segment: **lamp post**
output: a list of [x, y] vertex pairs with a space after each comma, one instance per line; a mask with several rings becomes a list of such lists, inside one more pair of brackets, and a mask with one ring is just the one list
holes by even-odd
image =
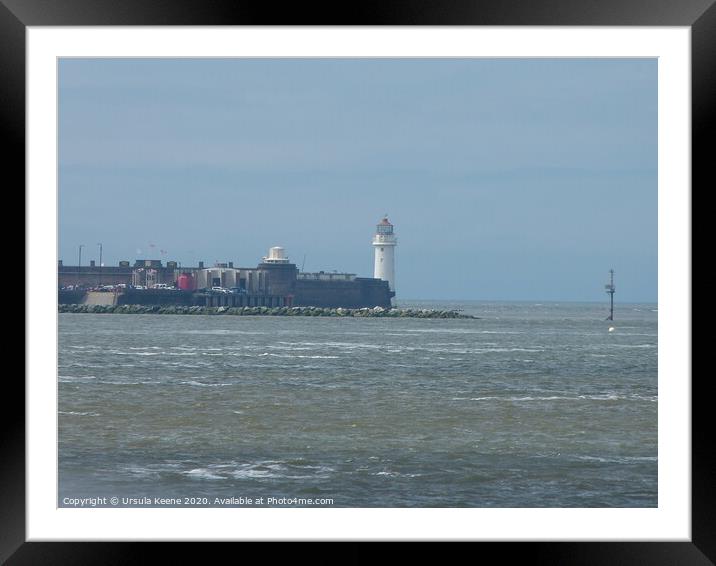
[[78, 273], [77, 286], [81, 285], [80, 284], [81, 266], [81, 262], [82, 248], [85, 246], [82, 244], [79, 245], [78, 260]]
[[98, 281], [98, 285], [101, 286], [102, 282], [101, 283], [102, 267], [102, 250], [103, 248], [102, 243], [98, 243], [99, 249], [99, 268]]

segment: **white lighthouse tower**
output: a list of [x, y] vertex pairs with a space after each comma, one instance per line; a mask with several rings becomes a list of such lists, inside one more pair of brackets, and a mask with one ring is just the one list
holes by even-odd
[[385, 280], [389, 282], [389, 287], [391, 291], [395, 292], [394, 250], [397, 245], [397, 239], [394, 233], [393, 226], [389, 221], [386, 215], [377, 225], [375, 234], [372, 243], [375, 253], [374, 274], [374, 278]]

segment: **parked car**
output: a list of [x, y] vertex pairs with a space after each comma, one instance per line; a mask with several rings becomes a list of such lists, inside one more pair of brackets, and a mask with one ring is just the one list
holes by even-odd
[[226, 293], [230, 292], [228, 291], [229, 290], [222, 287], [219, 287], [215, 286], [211, 288], [211, 291], [214, 292]]

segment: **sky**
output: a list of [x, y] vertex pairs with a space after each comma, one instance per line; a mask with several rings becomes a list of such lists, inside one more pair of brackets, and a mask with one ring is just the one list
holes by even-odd
[[226, 59], [59, 59], [59, 259], [76, 266], [81, 243], [83, 264], [99, 259], [100, 242], [105, 266], [141, 258], [179, 261], [184, 266], [232, 261], [243, 267], [255, 267], [271, 246], [282, 246], [298, 268], [373, 275], [372, 235], [377, 222], [387, 213], [398, 238], [395, 269], [397, 299], [608, 301], [604, 288], [610, 267], [615, 270], [616, 299], [628, 303], [657, 301], [657, 59], [472, 59], [452, 58], [362, 59]]

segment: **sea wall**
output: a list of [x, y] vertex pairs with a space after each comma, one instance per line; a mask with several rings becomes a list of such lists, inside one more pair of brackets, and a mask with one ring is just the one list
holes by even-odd
[[113, 292], [93, 291], [88, 291], [84, 298], [81, 302], [84, 304], [93, 305], [113, 305], [117, 304], [117, 294]]
[[347, 281], [336, 280], [332, 281], [318, 280], [306, 280], [300, 279], [296, 281], [296, 294], [293, 301], [294, 306], [312, 306], [326, 308], [336, 308], [340, 307], [351, 309], [379, 306], [385, 308], [390, 308], [392, 294], [389, 289], [388, 282], [377, 279], [367, 278], [357, 278]]
[[143, 290], [127, 289], [117, 296], [117, 305], [185, 305], [190, 306], [196, 304], [195, 294], [191, 291], [172, 290], [160, 289], [149, 289]]
[[72, 290], [60, 289], [58, 292], [58, 304], [79, 304], [84, 302], [88, 291], [82, 290]]
[[397, 308], [385, 309], [381, 307], [353, 309], [339, 308], [304, 307], [215, 307], [172, 305], [98, 305], [76, 304], [60, 304], [57, 310], [61, 313], [128, 314], [164, 314], [187, 315], [224, 315], [247, 316], [297, 316], [330, 317], [430, 318], [451, 319], [473, 319], [478, 318], [470, 315], [465, 315], [453, 310], [417, 309], [401, 309]]
[[296, 280], [294, 272], [292, 281], [286, 282], [292, 272], [288, 270], [273, 269], [267, 276], [271, 289], [283, 292], [292, 291], [285, 294], [277, 293], [250, 294], [242, 293], [209, 293], [162, 289], [140, 289], [126, 288], [116, 293], [112, 292], [80, 290], [58, 290], [58, 304], [72, 304], [95, 303], [99, 304], [114, 303], [118, 305], [142, 305], [161, 306], [174, 305], [220, 307], [252, 307], [263, 306], [271, 308], [275, 307], [292, 306], [357, 309], [377, 307], [390, 308], [392, 294], [386, 281], [370, 278], [357, 278], [350, 280]]

